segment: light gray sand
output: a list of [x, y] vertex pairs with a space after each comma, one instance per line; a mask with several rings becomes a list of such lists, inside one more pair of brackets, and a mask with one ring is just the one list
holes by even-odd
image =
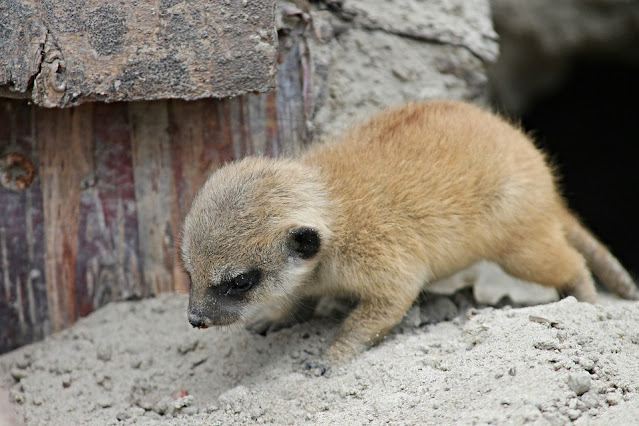
[[[570, 298], [555, 303], [527, 308], [471, 308], [467, 291], [449, 298], [434, 296], [411, 311], [388, 339], [352, 361], [321, 376], [318, 369], [303, 371], [303, 361], [317, 358], [335, 330], [339, 320], [322, 318], [262, 337], [239, 329], [192, 330], [185, 318], [186, 298], [181, 295], [166, 295], [146, 301], [112, 304], [79, 321], [72, 329], [0, 357], [0, 383], [9, 389], [17, 411], [28, 424], [55, 425], [86, 424], [320, 424], [491, 424], [565, 424], [574, 419], [577, 424], [634, 424], [639, 417], [639, 303], [603, 298], [602, 305], [587, 305]], [[458, 314], [452, 321], [440, 321]]]

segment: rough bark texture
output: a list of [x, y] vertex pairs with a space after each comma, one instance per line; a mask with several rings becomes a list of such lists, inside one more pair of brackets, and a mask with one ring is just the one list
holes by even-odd
[[[360, 3], [321, 2], [312, 4], [280, 2], [276, 13], [279, 38], [275, 91], [220, 100], [209, 99], [103, 103], [97, 102], [66, 109], [46, 109], [16, 100], [0, 100], [0, 201], [0, 353], [71, 325], [76, 319], [113, 300], [142, 298], [168, 290], [185, 291], [188, 285], [178, 259], [180, 226], [193, 196], [210, 172], [226, 162], [243, 156], [293, 154], [320, 136], [336, 133], [357, 118], [384, 107], [411, 99], [442, 97], [485, 100], [485, 62], [493, 59], [497, 51], [486, 2], [440, 10], [445, 5], [434, 2], [432, 9], [416, 1], [406, 0], [406, 11], [375, 25], [374, 6], [387, 7], [383, 1]], [[419, 11], [423, 13], [409, 34], [402, 30], [401, 21]], [[29, 164], [36, 166], [35, 178], [30, 182], [26, 169]], [[7, 158], [28, 158], [9, 167]], [[29, 77], [21, 87], [29, 89]]]
[[29, 97], [38, 105], [49, 107], [67, 107], [91, 100], [112, 101], [165, 99], [169, 98], [190, 99], [234, 96], [256, 91], [263, 92], [273, 88], [277, 50], [274, 0], [252, 0], [215, 2], [164, 0], [121, 2], [116, 3], [106, 0], [61, 1], [57, 0], [6, 0], [0, 4], [0, 86], [5, 96]]

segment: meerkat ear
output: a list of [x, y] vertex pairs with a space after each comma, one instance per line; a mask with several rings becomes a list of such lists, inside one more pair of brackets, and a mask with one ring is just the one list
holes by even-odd
[[320, 250], [321, 240], [318, 231], [313, 228], [305, 226], [300, 226], [290, 230], [288, 234], [288, 239], [287, 246], [299, 257], [303, 259], [308, 259], [314, 256]]

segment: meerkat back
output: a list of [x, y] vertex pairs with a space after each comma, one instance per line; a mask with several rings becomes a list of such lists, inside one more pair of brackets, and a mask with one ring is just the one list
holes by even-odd
[[[401, 270], [413, 269], [423, 283], [447, 275], [480, 258], [497, 261], [514, 275], [531, 280], [533, 262], [543, 264], [548, 269], [548, 259], [519, 259], [527, 253], [549, 253], [543, 246], [556, 246], [554, 240], [563, 238], [563, 223], [569, 215], [557, 191], [553, 175], [542, 154], [521, 131], [496, 116], [468, 104], [448, 101], [433, 101], [411, 104], [384, 113], [346, 133], [339, 141], [315, 147], [302, 158], [303, 162], [320, 169], [339, 211], [333, 227], [343, 239], [336, 241], [336, 258], [344, 263], [339, 269], [347, 269], [356, 262], [357, 256], [379, 256], [376, 260], [381, 265], [388, 263], [381, 255], [388, 253]], [[541, 277], [534, 272], [535, 278], [546, 285], [564, 286], [569, 279], [563, 275], [561, 284], [549, 277]], [[541, 247], [525, 247], [518, 242], [537, 241]], [[354, 254], [355, 259], [344, 258], [344, 253]], [[550, 271], [552, 277], [558, 271]]]

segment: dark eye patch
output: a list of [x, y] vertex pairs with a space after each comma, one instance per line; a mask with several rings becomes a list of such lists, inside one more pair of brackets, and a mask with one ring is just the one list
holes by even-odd
[[220, 287], [221, 292], [226, 296], [234, 297], [239, 296], [247, 292], [259, 284], [262, 274], [259, 269], [253, 269], [249, 271], [238, 275], [232, 278], [222, 280]]

